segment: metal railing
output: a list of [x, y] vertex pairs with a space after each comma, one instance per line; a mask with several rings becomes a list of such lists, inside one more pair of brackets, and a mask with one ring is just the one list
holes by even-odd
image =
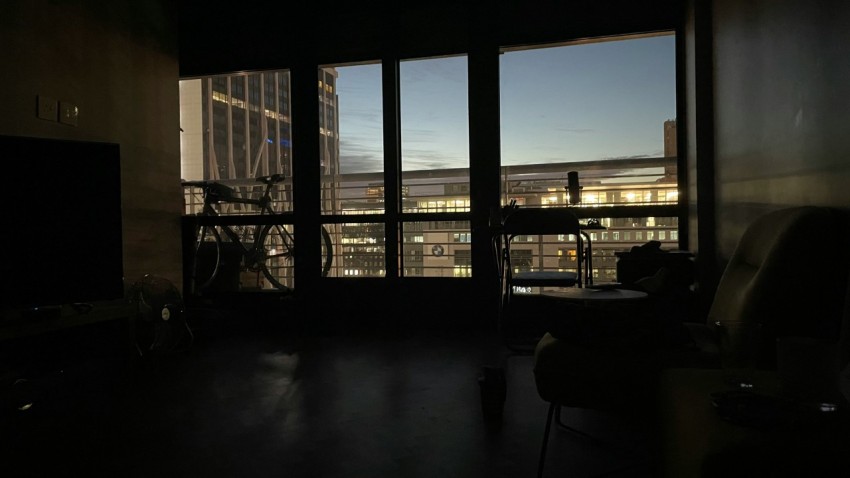
[[[610, 282], [616, 279], [616, 254], [651, 240], [660, 240], [663, 248], [678, 249], [678, 213], [679, 197], [675, 157], [509, 166], [501, 167], [501, 187], [502, 205], [514, 199], [519, 206], [571, 206], [580, 218], [597, 218], [608, 228], [605, 238], [601, 233], [593, 239], [594, 282]], [[465, 169], [404, 171], [401, 184], [402, 211], [407, 218], [418, 213], [426, 214], [423, 220], [403, 221], [400, 250], [402, 275], [428, 277], [467, 277], [474, 274], [469, 263], [470, 242], [457, 242], [452, 239], [457, 235], [471, 235], [469, 222], [465, 220], [432, 221], [434, 213], [460, 213], [469, 219], [469, 172]], [[334, 261], [330, 277], [383, 277], [386, 273], [385, 223], [379, 222], [385, 211], [382, 173], [356, 174], [340, 174], [322, 177], [322, 201], [326, 227], [331, 233], [334, 252]], [[275, 211], [293, 211], [292, 184], [288, 178], [273, 191]], [[570, 205], [566, 188], [568, 171], [577, 171], [581, 182], [581, 203]], [[243, 195], [259, 194], [261, 189], [253, 178], [221, 180]], [[203, 203], [200, 189], [185, 188], [185, 214], [195, 215]], [[221, 212], [226, 217], [251, 216], [259, 213], [244, 205], [225, 205]], [[339, 216], [347, 216], [344, 221], [332, 220]], [[548, 244], [546, 248], [558, 248], [558, 244]], [[362, 223], [355, 220], [357, 216], [364, 216]]]

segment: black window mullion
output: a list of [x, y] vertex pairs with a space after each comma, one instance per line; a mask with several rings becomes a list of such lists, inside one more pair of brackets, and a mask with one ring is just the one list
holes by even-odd
[[386, 256], [386, 278], [392, 280], [399, 277], [399, 239], [400, 231], [399, 216], [401, 209], [401, 196], [400, 192], [401, 176], [400, 100], [399, 81], [399, 59], [392, 57], [382, 59], [382, 68], [383, 130], [384, 152], [384, 168]]

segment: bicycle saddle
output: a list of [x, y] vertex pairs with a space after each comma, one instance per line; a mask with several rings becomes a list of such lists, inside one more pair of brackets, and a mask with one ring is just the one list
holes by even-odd
[[235, 196], [235, 189], [221, 183], [211, 182], [204, 187], [204, 194], [215, 201], [227, 201]]

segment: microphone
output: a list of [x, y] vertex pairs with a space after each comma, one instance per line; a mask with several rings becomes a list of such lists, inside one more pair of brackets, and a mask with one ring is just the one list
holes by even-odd
[[581, 193], [580, 195], [581, 187], [579, 184], [578, 173], [577, 171], [571, 171], [567, 173], [568, 186], [567, 184], [568, 198], [569, 204], [579, 204], [581, 201]]

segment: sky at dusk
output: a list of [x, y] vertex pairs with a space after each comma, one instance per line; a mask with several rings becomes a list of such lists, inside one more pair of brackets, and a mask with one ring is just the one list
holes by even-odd
[[[675, 40], [673, 35], [647, 37], [504, 52], [500, 57], [501, 163], [505, 165], [569, 162], [638, 157], [663, 156], [663, 122], [675, 118]], [[434, 59], [403, 61], [400, 66], [402, 170], [468, 168], [468, 78], [466, 56]], [[338, 67], [337, 88], [339, 111], [341, 173], [376, 172], [383, 171], [381, 87], [381, 66], [376, 64]]]

